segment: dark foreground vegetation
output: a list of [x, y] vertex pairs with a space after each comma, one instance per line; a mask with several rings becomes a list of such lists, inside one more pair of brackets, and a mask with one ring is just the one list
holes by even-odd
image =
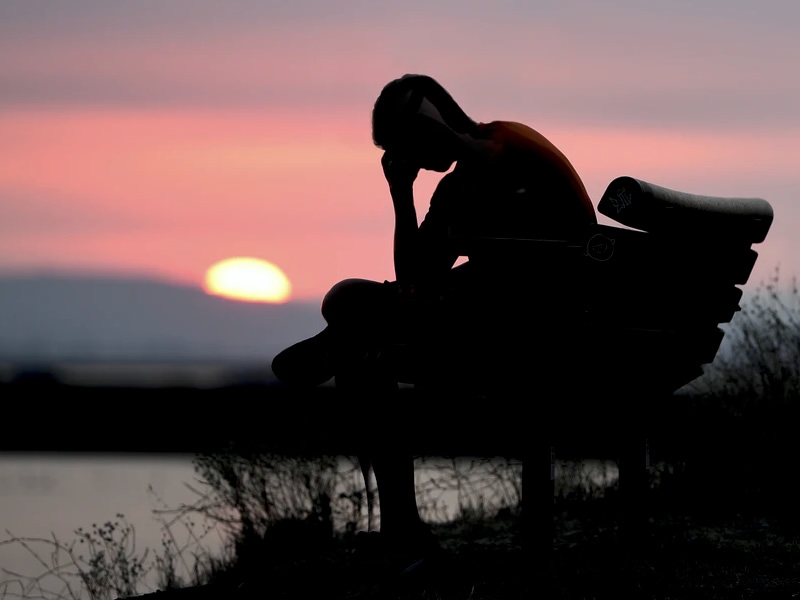
[[[149, 551], [134, 546], [134, 532], [121, 515], [88, 531], [77, 530], [73, 541], [12, 538], [7, 543], [23, 544], [42, 559], [42, 575], [34, 579], [6, 575], [0, 598], [115, 599], [141, 595], [148, 600], [216, 600], [222, 598], [436, 598], [440, 599], [571, 598], [796, 598], [800, 588], [800, 526], [787, 506], [771, 506], [774, 489], [727, 481], [721, 490], [717, 479], [689, 485], [688, 474], [656, 464], [648, 522], [632, 539], [621, 535], [616, 487], [581, 481], [576, 469], [561, 468], [555, 507], [556, 536], [552, 560], [546, 565], [521, 551], [519, 509], [514, 483], [518, 470], [512, 461], [473, 473], [482, 463], [443, 465], [437, 481], [419, 486], [428, 517], [436, 517], [436, 490], [461, 485], [461, 507], [454, 519], [432, 525], [443, 547], [442, 556], [401, 577], [399, 571], [408, 564], [391, 564], [365, 540], [363, 498], [354, 484], [347, 494], [347, 471], [339, 469], [340, 496], [330, 501], [332, 462], [248, 457], [256, 466], [252, 470], [230, 458], [198, 457], [198, 470], [209, 469], [209, 482], [218, 488], [199, 497], [196, 505], [161, 511], [165, 532], [163, 547]], [[213, 526], [228, 533], [229, 546], [216, 554], [203, 551], [205, 536]], [[263, 474], [269, 491], [260, 501], [252, 494]], [[180, 533], [193, 532], [193, 539], [179, 544]], [[239, 503], [244, 513], [231, 509]]]
[[[140, 549], [134, 545], [135, 532], [121, 515], [88, 531], [77, 530], [73, 541], [12, 537], [2, 543], [21, 545], [42, 559], [42, 577], [22, 577], [5, 572], [0, 597], [103, 600], [152, 594], [154, 600], [223, 598], [369, 598], [488, 600], [512, 598], [800, 598], [800, 500], [797, 485], [800, 446], [796, 426], [800, 423], [800, 299], [795, 288], [788, 295], [777, 294], [777, 276], [745, 304], [727, 333], [731, 348], [696, 386], [657, 408], [658, 422], [652, 427], [650, 491], [645, 509], [646, 520], [633, 530], [620, 528], [622, 513], [614, 471], [603, 472], [603, 464], [614, 466], [602, 428], [587, 444], [582, 433], [559, 448], [555, 501], [555, 544], [548, 563], [523, 552], [520, 540], [521, 468], [517, 460], [420, 458], [419, 467], [437, 466], [430, 476], [420, 477], [417, 492], [423, 516], [437, 534], [444, 552], [400, 576], [400, 571], [410, 565], [386, 560], [369, 528], [366, 495], [356, 464], [344, 456], [276, 455], [250, 444], [199, 450], [195, 456], [197, 503], [155, 511], [165, 530], [162, 549]], [[207, 551], [209, 532], [221, 533], [226, 541], [219, 552]], [[590, 471], [582, 469], [581, 457], [611, 458]], [[458, 509], [446, 514], [443, 493]]]

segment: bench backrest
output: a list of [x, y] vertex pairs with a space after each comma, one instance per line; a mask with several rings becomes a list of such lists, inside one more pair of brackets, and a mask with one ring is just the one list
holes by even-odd
[[676, 191], [624, 175], [615, 179], [610, 183], [598, 204], [598, 212], [624, 225], [647, 232], [672, 237], [686, 236], [705, 242], [713, 241], [747, 246], [764, 241], [773, 221], [773, 209], [766, 200], [759, 198], [733, 198], [706, 196]]
[[[481, 284], [476, 286], [477, 306], [484, 306], [491, 319], [480, 335], [471, 330], [476, 344], [498, 348], [497, 340], [547, 340], [542, 347], [552, 349], [551, 356], [574, 354], [576, 344], [581, 344], [594, 378], [615, 386], [615, 379], [625, 378], [632, 386], [672, 392], [704, 373], [701, 365], [713, 362], [725, 333], [717, 325], [729, 322], [740, 308], [741, 288], [748, 280], [758, 256], [751, 246], [764, 240], [773, 220], [772, 206], [761, 198], [726, 198], [701, 196], [679, 192], [629, 177], [620, 177], [611, 182], [598, 205], [599, 212], [632, 229], [596, 224], [571, 239], [504, 239], [475, 236], [456, 237], [460, 253], [482, 269]], [[507, 357], [497, 358], [497, 367], [510, 364]]]

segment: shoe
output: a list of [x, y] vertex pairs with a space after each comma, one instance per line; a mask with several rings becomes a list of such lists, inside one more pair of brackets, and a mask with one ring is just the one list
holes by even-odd
[[369, 559], [385, 560], [398, 566], [407, 567], [420, 560], [433, 559], [442, 556], [443, 550], [438, 540], [427, 525], [421, 525], [417, 534], [393, 538], [377, 532], [359, 532], [356, 537], [356, 555]]
[[377, 580], [362, 597], [375, 598], [393, 598], [426, 589], [447, 576], [449, 564], [449, 554], [440, 545], [428, 528], [421, 528], [418, 535], [390, 540], [374, 532], [367, 534], [362, 533], [357, 536], [356, 559], [373, 565], [375, 571], [373, 575]]
[[281, 382], [294, 387], [316, 387], [326, 382], [334, 377], [335, 371], [331, 352], [328, 342], [327, 330], [323, 330], [320, 334], [292, 345], [275, 356], [271, 365], [272, 371]]
[[438, 540], [428, 525], [421, 525], [413, 536], [407, 533], [401, 539], [384, 538], [384, 550], [389, 560], [401, 564], [412, 565], [419, 560], [430, 561], [442, 555], [443, 550]]

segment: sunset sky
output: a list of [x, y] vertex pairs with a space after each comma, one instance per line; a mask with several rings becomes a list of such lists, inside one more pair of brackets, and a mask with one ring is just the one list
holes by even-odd
[[[579, 172], [595, 205], [611, 179], [626, 174], [674, 189], [708, 195], [765, 197], [774, 207], [775, 220], [751, 281], [767, 278], [778, 264], [786, 276], [800, 272], [800, 42], [800, 3], [774, 0], [571, 1], [419, 2], [202, 0], [114, 2], [107, 0], [1, 0], [0, 5], [0, 269], [137, 273], [200, 286], [207, 268], [218, 260], [241, 255], [265, 259], [279, 266], [291, 280], [295, 299], [320, 299], [333, 283], [348, 276], [393, 280], [391, 203], [370, 132], [371, 108], [384, 83], [407, 72], [426, 73], [438, 79], [475, 120], [515, 119], [534, 127], [561, 148]], [[423, 172], [418, 180], [416, 201], [420, 220], [439, 175]]]

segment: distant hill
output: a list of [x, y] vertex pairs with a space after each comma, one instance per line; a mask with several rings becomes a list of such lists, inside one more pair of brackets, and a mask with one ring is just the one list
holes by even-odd
[[281, 305], [238, 302], [207, 295], [201, 289], [145, 279], [128, 279], [94, 276], [0, 275], [0, 362], [77, 360], [82, 361], [110, 361], [123, 360], [165, 362], [198, 361], [269, 361], [281, 349], [294, 342], [317, 333], [325, 326], [317, 302], [292, 302]]
[[[101, 363], [103, 381], [128, 379], [131, 371], [137, 379], [146, 370], [150, 381], [176, 380], [179, 367], [196, 381], [198, 372], [212, 379], [212, 364], [233, 366], [239, 379], [273, 377], [268, 365], [276, 353], [295, 342], [318, 333], [325, 325], [319, 310], [319, 302], [291, 302], [281, 305], [238, 302], [207, 295], [199, 288], [146, 279], [61, 275], [8, 275], [0, 275], [0, 381], [7, 377], [8, 365], [22, 365], [27, 369], [49, 369], [49, 365], [61, 362], [94, 364]], [[101, 373], [91, 364], [85, 378], [100, 381]], [[719, 354], [726, 354], [729, 339], [726, 335]], [[83, 373], [82, 366], [72, 371]]]

